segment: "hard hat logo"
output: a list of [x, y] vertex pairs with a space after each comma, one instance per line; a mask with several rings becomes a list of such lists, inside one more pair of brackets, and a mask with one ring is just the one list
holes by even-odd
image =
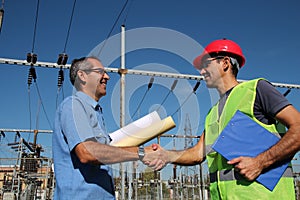
[[226, 39], [219, 39], [221, 40], [216, 40], [210, 43], [198, 57], [196, 57], [193, 63], [194, 66], [198, 69], [200, 68], [202, 61], [204, 57], [216, 54], [217, 55], [227, 55], [237, 59], [240, 69], [245, 63], [245, 58], [242, 52], [242, 50], [238, 44], [230, 40]]

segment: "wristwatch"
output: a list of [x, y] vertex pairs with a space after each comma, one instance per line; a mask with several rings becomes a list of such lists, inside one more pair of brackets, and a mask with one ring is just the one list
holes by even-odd
[[143, 146], [141, 146], [138, 148], [138, 152], [139, 160], [143, 160], [143, 159], [145, 155], [145, 151]]

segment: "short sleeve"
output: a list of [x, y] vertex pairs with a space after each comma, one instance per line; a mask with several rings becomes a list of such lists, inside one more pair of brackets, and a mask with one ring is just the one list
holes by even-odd
[[255, 116], [261, 121], [265, 123], [267, 122], [263, 119], [263, 116], [267, 116], [265, 117], [270, 119], [267, 120], [269, 120], [275, 117], [277, 113], [290, 104], [288, 100], [269, 82], [265, 80], [261, 80], [258, 82], [257, 89], [257, 94], [255, 102], [254, 111]]
[[92, 132], [93, 134], [92, 128], [90, 125], [88, 116], [87, 115], [83, 105], [82, 104], [78, 99], [74, 98], [71, 102], [64, 104], [62, 110], [66, 112], [61, 112], [61, 125], [63, 130], [64, 136], [67, 141], [68, 146], [70, 150], [71, 152], [75, 146], [80, 143], [93, 136]]

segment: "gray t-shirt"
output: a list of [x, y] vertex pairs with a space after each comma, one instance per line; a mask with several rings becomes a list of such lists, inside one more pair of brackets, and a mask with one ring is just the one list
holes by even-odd
[[[257, 90], [254, 106], [254, 116], [260, 121], [265, 124], [273, 124], [277, 121], [273, 118], [275, 117], [277, 113], [290, 104], [288, 100], [269, 82], [265, 80], [259, 80], [257, 86], [256, 90]], [[221, 97], [219, 103], [219, 113], [221, 113], [223, 109], [225, 103], [229, 95], [233, 88], [229, 90], [222, 96]]]

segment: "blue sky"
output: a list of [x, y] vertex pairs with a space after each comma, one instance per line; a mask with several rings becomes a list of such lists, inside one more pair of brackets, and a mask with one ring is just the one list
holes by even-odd
[[[143, 43], [140, 47], [134, 36], [127, 42], [127, 46], [133, 44], [138, 45], [137, 50], [126, 53], [126, 67], [130, 69], [136, 69], [172, 71], [179, 73], [199, 75], [192, 65], [193, 58], [202, 52], [201, 46], [205, 46], [215, 39], [226, 38], [236, 41], [242, 48], [247, 62], [240, 72], [238, 78], [246, 80], [259, 77], [264, 77], [272, 82], [282, 83], [299, 84], [300, 61], [298, 57], [300, 46], [299, 36], [300, 32], [300, 4], [299, 0], [279, 1], [245, 1], [229, 0], [204, 1], [154, 0], [150, 1], [140, 0], [131, 0], [128, 4], [112, 32], [111, 37], [119, 38], [120, 26], [125, 22], [127, 31], [147, 30], [151, 27], [149, 32], [160, 30], [170, 34], [170, 38], [150, 35], [140, 35], [141, 39], [153, 36], [152, 44], [159, 45], [169, 39], [173, 50], [169, 51], [161, 48], [146, 48]], [[57, 77], [58, 69], [40, 68], [36, 67], [37, 77], [37, 84], [32, 84], [28, 93], [27, 79], [29, 67], [0, 64], [1, 81], [0, 88], [3, 92], [0, 101], [0, 128], [31, 129], [51, 129], [53, 125], [56, 103], [72, 93], [72, 89], [68, 77], [68, 70], [65, 70], [65, 80], [62, 91], [57, 95]], [[77, 0], [71, 28], [65, 52], [69, 55], [69, 64], [73, 58], [89, 55], [100, 44], [106, 39], [125, 1], [112, 1], [108, 0], [94, 1]], [[6, 0], [4, 6], [5, 14], [0, 37], [0, 57], [25, 60], [26, 54], [32, 51], [37, 0]], [[33, 52], [38, 55], [38, 61], [53, 62], [57, 61], [58, 54], [63, 53], [74, 0], [59, 1], [40, 1], [37, 26]], [[188, 100], [183, 110], [173, 116], [177, 126], [169, 134], [182, 134], [186, 123], [186, 116], [189, 115], [191, 131], [193, 135], [199, 135], [203, 129], [204, 117], [212, 103], [211, 94], [202, 82], [200, 88]], [[113, 111], [118, 109], [118, 74], [110, 74], [111, 79], [109, 83], [107, 96], [101, 99], [106, 119], [107, 129], [111, 132], [118, 128], [119, 122]], [[170, 79], [166, 80], [156, 78], [153, 86], [149, 91], [139, 110], [139, 116], [145, 115], [158, 106], [163, 100], [174, 80]], [[163, 107], [162, 116], [171, 115], [189, 94], [196, 81], [179, 81], [178, 85], [166, 101]], [[129, 112], [133, 113], [145, 93], [150, 77], [142, 77], [127, 75], [129, 86], [135, 86], [133, 93], [128, 97], [128, 105]], [[115, 58], [109, 65], [118, 68], [120, 64], [119, 49], [118, 44], [114, 46], [108, 43], [103, 49]], [[300, 110], [300, 91], [295, 89], [287, 96], [296, 108]], [[41, 134], [37, 141], [44, 145], [47, 151], [51, 151], [50, 136]], [[7, 133], [6, 142], [11, 140], [15, 135]], [[166, 146], [170, 147], [173, 141], [165, 140]], [[191, 41], [198, 43], [188, 48]], [[37, 94], [38, 87], [42, 100]], [[132, 120], [127, 116], [126, 123]], [[279, 89], [282, 93], [287, 89]], [[99, 59], [105, 59], [102, 54]], [[26, 134], [22, 137], [28, 138]]]

